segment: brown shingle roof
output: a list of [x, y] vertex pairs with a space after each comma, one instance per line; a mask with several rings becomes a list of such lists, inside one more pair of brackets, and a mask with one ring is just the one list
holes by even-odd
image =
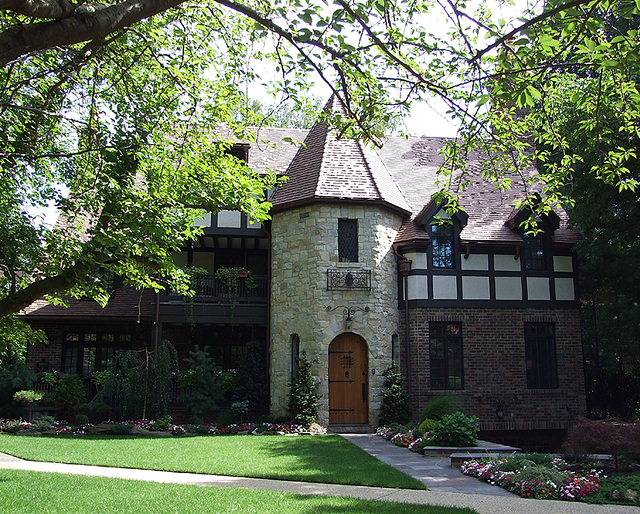
[[[481, 169], [483, 157], [478, 153], [470, 155], [467, 168], [471, 182], [461, 193], [460, 205], [468, 217], [468, 222], [459, 235], [463, 243], [517, 243], [522, 241], [521, 236], [505, 224], [514, 211], [514, 200], [525, 195], [524, 186], [514, 178], [511, 189], [502, 191], [482, 178]], [[380, 153], [388, 169], [411, 205], [414, 221], [431, 201], [431, 196], [443, 187], [437, 183], [439, 166], [444, 164], [439, 152], [448, 139], [428, 137], [412, 138], [390, 137], [385, 143]], [[577, 232], [569, 229], [567, 225], [568, 215], [561, 209], [555, 209], [560, 221], [560, 226], [554, 233], [553, 240], [558, 244], [574, 244], [579, 238]], [[396, 242], [407, 242], [418, 236], [418, 231], [423, 229], [417, 226], [410, 229], [406, 225], [401, 231]]]
[[60, 319], [80, 317], [85, 320], [100, 319], [114, 319], [122, 320], [151, 319], [153, 312], [153, 305], [154, 293], [150, 290], [140, 290], [126, 286], [116, 290], [108, 304], [103, 309], [97, 302], [88, 299], [78, 300], [74, 298], [68, 298], [69, 308], [56, 305], [51, 305], [44, 299], [37, 300], [24, 310], [24, 316], [28, 319], [34, 319], [53, 318]]
[[[290, 180], [277, 190], [271, 199], [276, 210], [304, 203], [321, 200], [328, 201], [339, 200], [382, 203], [407, 215], [410, 211], [410, 206], [406, 200], [377, 152], [367, 147], [360, 141], [342, 138], [323, 121], [319, 121], [311, 130], [305, 140], [305, 146], [299, 150], [288, 169], [287, 174]], [[332, 97], [325, 107], [325, 113], [332, 112], [347, 115], [338, 97]]]

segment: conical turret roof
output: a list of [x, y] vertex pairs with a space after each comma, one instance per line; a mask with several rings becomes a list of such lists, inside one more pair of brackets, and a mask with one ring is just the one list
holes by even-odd
[[[304, 142], [304, 146], [298, 150], [286, 173], [289, 178], [288, 182], [278, 189], [271, 198], [274, 210], [281, 210], [302, 204], [323, 201], [343, 201], [382, 204], [405, 215], [410, 214], [411, 208], [377, 151], [358, 140], [341, 138], [335, 129], [330, 129], [325, 121], [321, 120], [311, 129]], [[346, 117], [347, 112], [339, 98], [334, 95], [327, 103], [323, 112], [327, 114], [336, 114]]]

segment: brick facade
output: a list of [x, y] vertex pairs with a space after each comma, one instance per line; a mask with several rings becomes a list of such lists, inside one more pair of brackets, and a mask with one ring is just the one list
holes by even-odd
[[[537, 309], [471, 308], [422, 308], [410, 310], [409, 323], [411, 362], [410, 385], [415, 418], [418, 417], [424, 405], [436, 395], [453, 394], [460, 397], [462, 410], [467, 414], [478, 416], [481, 431], [566, 429], [574, 423], [577, 416], [586, 415], [586, 407], [579, 311], [575, 309], [552, 310]], [[451, 321], [462, 323], [464, 390], [435, 390], [430, 387], [429, 343], [429, 324], [433, 321]], [[557, 389], [528, 389], [526, 378], [524, 322], [546, 322], [555, 324], [558, 383]], [[402, 362], [406, 371], [407, 346], [402, 344]], [[402, 316], [401, 332], [404, 336], [404, 320]], [[497, 416], [498, 409], [502, 411], [502, 417]]]

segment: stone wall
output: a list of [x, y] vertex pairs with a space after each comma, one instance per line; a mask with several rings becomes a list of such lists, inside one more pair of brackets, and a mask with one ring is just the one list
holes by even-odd
[[[321, 398], [319, 422], [328, 424], [328, 346], [335, 337], [346, 331], [343, 309], [327, 310], [338, 306], [368, 308], [369, 312], [356, 310], [351, 329], [367, 341], [369, 357], [369, 423], [376, 423], [381, 399], [382, 372], [391, 362], [392, 336], [398, 333], [397, 284], [397, 267], [392, 245], [402, 221], [400, 217], [378, 206], [343, 206], [339, 204], [314, 204], [272, 214], [272, 265], [270, 361], [271, 413], [277, 416], [285, 413], [291, 373], [291, 341], [294, 334], [298, 334], [300, 353], [305, 352], [307, 359], [318, 359], [313, 371], [319, 379], [319, 391]], [[372, 270], [372, 291], [327, 290], [327, 269], [354, 270]], [[340, 218], [358, 220], [359, 263], [338, 263], [338, 222]]]
[[[507, 309], [457, 308], [453, 309], [422, 308], [410, 310], [411, 366], [411, 391], [415, 417], [419, 416], [423, 406], [436, 395], [451, 394], [460, 396], [462, 410], [467, 414], [478, 416], [482, 431], [505, 430], [542, 430], [565, 429], [571, 426], [577, 417], [586, 415], [586, 406], [579, 311], [575, 309]], [[429, 348], [429, 321], [453, 321], [462, 323], [464, 390], [431, 390], [430, 385]], [[526, 377], [524, 322], [551, 322], [555, 324], [558, 383], [557, 389], [527, 389]], [[406, 345], [402, 342], [403, 362], [406, 357]], [[502, 417], [497, 416], [498, 404], [502, 407]], [[401, 331], [404, 337], [404, 318]]]

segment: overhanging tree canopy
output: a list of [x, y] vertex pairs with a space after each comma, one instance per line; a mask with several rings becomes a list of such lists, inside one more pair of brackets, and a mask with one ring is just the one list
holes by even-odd
[[[403, 0], [263, 1], [206, 0], [198, 3], [162, 0], [129, 0], [97, 4], [68, 0], [0, 0], [0, 122], [2, 126], [0, 227], [6, 238], [0, 253], [0, 317], [11, 315], [42, 295], [66, 291], [105, 300], [104, 287], [88, 273], [97, 265], [108, 267], [137, 286], [163, 287], [157, 276], [184, 288], [183, 274], [172, 265], [168, 252], [196, 234], [191, 222], [200, 209], [238, 208], [260, 219], [265, 216], [269, 205], [254, 198], [274, 178], [260, 179], [227, 155], [211, 134], [220, 123], [241, 131], [248, 116], [240, 114], [247, 103], [240, 91], [263, 81], [253, 65], [269, 59], [278, 74], [269, 87], [285, 96], [299, 95], [315, 77], [325, 82], [345, 102], [348, 118], [330, 120], [347, 136], [359, 135], [379, 142], [381, 121], [408, 110], [412, 102], [439, 96], [462, 123], [459, 140], [452, 143], [443, 172], [452, 193], [465, 182], [463, 155], [477, 146], [501, 158], [490, 161], [483, 173], [500, 188], [522, 179], [546, 200], [536, 208], [571, 202], [571, 170], [589, 152], [593, 175], [622, 190], [635, 191], [637, 183], [627, 164], [636, 158], [634, 149], [616, 142], [637, 139], [640, 96], [633, 80], [638, 71], [638, 33], [633, 30], [606, 31], [609, 17], [638, 17], [635, 1], [548, 1], [540, 12], [526, 12], [516, 21], [502, 20], [483, 5], [475, 9], [460, 1], [408, 2]], [[557, 129], [558, 96], [568, 71], [589, 79], [587, 85], [573, 90], [569, 101], [587, 114], [581, 126], [588, 147], [574, 150]], [[66, 222], [55, 229], [37, 225], [27, 207], [40, 207], [53, 201]], [[537, 160], [543, 164], [540, 176], [521, 173]], [[610, 123], [600, 123], [605, 111]]]

